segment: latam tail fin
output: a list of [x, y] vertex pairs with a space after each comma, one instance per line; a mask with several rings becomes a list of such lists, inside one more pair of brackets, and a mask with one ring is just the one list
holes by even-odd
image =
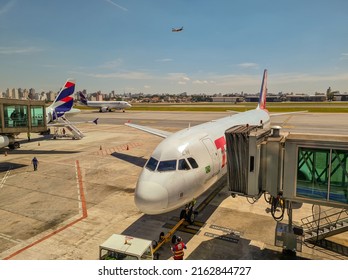
[[63, 86], [59, 92], [56, 98], [52, 104], [46, 109], [48, 109], [54, 112], [55, 117], [61, 117], [66, 112], [70, 111], [73, 105], [73, 96], [75, 88], [75, 80], [71, 79], [68, 79]]
[[85, 105], [88, 105], [87, 99], [85, 95], [81, 92], [79, 92], [80, 100], [81, 103]]
[[267, 69], [264, 70], [264, 72], [261, 87], [260, 91], [259, 102], [257, 108], [258, 109], [266, 110], [266, 104], [267, 86]]

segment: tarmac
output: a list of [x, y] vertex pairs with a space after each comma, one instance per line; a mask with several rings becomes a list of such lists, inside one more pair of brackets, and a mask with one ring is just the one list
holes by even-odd
[[[13, 151], [6, 148], [0, 150], [0, 259], [25, 260], [96, 260], [99, 256], [99, 247], [113, 232], [153, 240], [158, 240], [160, 233], [169, 231], [168, 225], [174, 225], [180, 214], [180, 209], [165, 214], [152, 216], [143, 214], [135, 207], [133, 195], [136, 183], [143, 166], [162, 138], [122, 125], [128, 121], [165, 130], [175, 131], [185, 127], [224, 116], [229, 113], [155, 112], [141, 112], [133, 111], [109, 113], [98, 113], [94, 111], [87, 111], [68, 119], [72, 121], [89, 120], [100, 117], [98, 125], [88, 123], [77, 125], [86, 136], [80, 140], [73, 140], [69, 137], [64, 137], [54, 140], [48, 137], [32, 134], [31, 142], [27, 142], [26, 134], [19, 134], [21, 148]], [[313, 245], [301, 243], [295, 256], [282, 253], [283, 248], [275, 245], [277, 222], [271, 217], [269, 204], [261, 197], [255, 204], [242, 197], [232, 198], [226, 186], [197, 217], [202, 226], [195, 228], [195, 234], [177, 231], [187, 245], [185, 252], [185, 259], [198, 260], [256, 260], [287, 259], [348, 260], [348, 254], [329, 251]], [[281, 126], [287, 131], [346, 134], [348, 130], [348, 119], [346, 114], [308, 114], [272, 117], [272, 124]], [[293, 223], [300, 226], [301, 218], [312, 215], [312, 205], [303, 203], [302, 207], [293, 211]], [[335, 237], [333, 241], [346, 250], [348, 245], [348, 234], [344, 233]], [[160, 259], [171, 259], [170, 245], [166, 243], [160, 251]], [[39, 161], [38, 171], [34, 171], [31, 160], [35, 155]], [[209, 193], [198, 198], [199, 204]], [[287, 215], [282, 222], [287, 224]]]

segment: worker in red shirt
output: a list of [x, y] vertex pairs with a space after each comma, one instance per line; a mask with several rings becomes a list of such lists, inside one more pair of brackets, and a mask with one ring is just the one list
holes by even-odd
[[172, 248], [173, 256], [174, 260], [183, 260], [184, 254], [184, 249], [186, 249], [187, 248], [184, 242], [183, 243], [181, 237], [177, 237], [176, 239], [176, 243], [175, 244]]

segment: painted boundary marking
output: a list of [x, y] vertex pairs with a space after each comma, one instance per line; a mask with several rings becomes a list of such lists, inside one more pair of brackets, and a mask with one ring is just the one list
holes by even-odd
[[48, 239], [58, 233], [68, 228], [81, 221], [87, 217], [87, 210], [85, 197], [84, 192], [83, 184], [79, 162], [80, 161], [76, 160], [75, 164], [77, 179], [78, 184], [79, 188], [79, 205], [81, 204], [80, 210], [82, 207], [82, 216], [76, 220], [56, 230], [51, 233], [32, 243], [4, 258], [4, 260], [8, 260], [19, 254], [32, 247]]
[[131, 148], [135, 148], [143, 145], [143, 143], [136, 142], [133, 142], [129, 143], [121, 145], [114, 147], [103, 149], [97, 152], [96, 151], [96, 155], [102, 156], [106, 156], [111, 154], [115, 152], [121, 152], [127, 150], [128, 150]]
[[1, 181], [0, 185], [0, 189], [2, 189], [4, 185], [10, 174], [11, 168], [9, 168], [7, 172], [5, 174]]

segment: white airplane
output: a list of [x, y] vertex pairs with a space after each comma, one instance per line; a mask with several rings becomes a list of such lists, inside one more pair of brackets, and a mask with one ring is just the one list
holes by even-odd
[[172, 28], [172, 32], [179, 32], [183, 31], [183, 27], [179, 28]]
[[129, 123], [127, 125], [156, 135], [165, 138], [155, 149], [143, 169], [138, 180], [135, 191], [135, 203], [138, 209], [146, 214], [159, 214], [168, 212], [183, 206], [199, 196], [207, 190], [224, 175], [227, 173], [226, 162], [227, 164], [225, 131], [233, 126], [246, 124], [253, 125], [263, 125], [263, 127], [269, 127], [270, 123], [270, 117], [266, 107], [267, 81], [267, 70], [264, 70], [263, 78], [261, 87], [259, 103], [256, 109], [208, 122], [172, 133]]
[[111, 112], [112, 109], [124, 110], [122, 111], [125, 112], [125, 109], [132, 107], [130, 106], [132, 105], [125, 101], [88, 101], [85, 95], [81, 92], [79, 93], [80, 97], [80, 102], [84, 105], [90, 107], [99, 108], [99, 112], [107, 112], [107, 111]]

